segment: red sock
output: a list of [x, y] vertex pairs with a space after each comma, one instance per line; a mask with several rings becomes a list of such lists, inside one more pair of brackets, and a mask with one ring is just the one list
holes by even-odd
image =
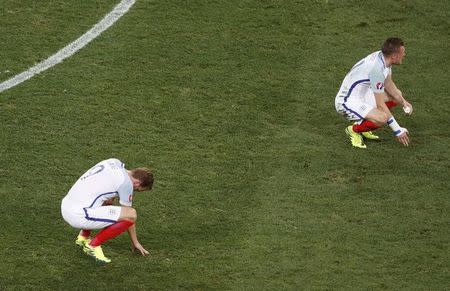
[[379, 128], [379, 126], [372, 122], [368, 120], [364, 120], [361, 124], [354, 124], [352, 128], [354, 132], [365, 132], [375, 130]]
[[384, 103], [386, 104], [386, 105], [389, 109], [394, 107], [398, 105], [395, 101], [388, 101]]
[[91, 230], [82, 229], [80, 233], [81, 236], [86, 237], [86, 238], [90, 236]]
[[100, 245], [104, 242], [117, 236], [126, 230], [131, 226], [135, 223], [134, 222], [129, 220], [121, 220], [123, 221], [119, 221], [114, 224], [107, 227], [100, 231], [92, 240], [90, 244], [93, 248]]

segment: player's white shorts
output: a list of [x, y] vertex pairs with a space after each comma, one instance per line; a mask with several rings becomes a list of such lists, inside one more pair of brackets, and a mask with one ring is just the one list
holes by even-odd
[[371, 90], [364, 86], [358, 85], [349, 93], [349, 89], [344, 86], [342, 86], [335, 99], [335, 105], [336, 111], [342, 115], [346, 118], [351, 121], [355, 121], [363, 119], [367, 116], [372, 109], [376, 108], [376, 100], [374, 94]]
[[75, 228], [84, 229], [99, 229], [104, 228], [113, 224], [117, 222], [120, 216], [121, 210], [121, 206], [103, 206], [92, 208], [75, 205], [71, 203], [64, 198], [61, 205], [61, 212], [63, 217], [65, 221]]

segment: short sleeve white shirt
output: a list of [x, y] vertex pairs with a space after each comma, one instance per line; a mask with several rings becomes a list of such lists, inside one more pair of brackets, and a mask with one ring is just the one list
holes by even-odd
[[384, 93], [384, 83], [387, 76], [391, 74], [391, 67], [387, 67], [385, 61], [384, 57], [381, 51], [377, 51], [372, 53], [356, 63], [350, 71], [346, 76], [343, 82], [342, 87], [348, 89], [350, 95], [352, 90], [358, 85], [365, 87], [367, 90], [371, 90], [375, 93]]
[[119, 197], [119, 201], [121, 205], [128, 206], [132, 206], [133, 187], [132, 183], [124, 164], [120, 160], [112, 158], [100, 162], [83, 174], [71, 188], [65, 198], [67, 200], [74, 206], [85, 208], [85, 207], [94, 208], [103, 205], [103, 202], [115, 197]]

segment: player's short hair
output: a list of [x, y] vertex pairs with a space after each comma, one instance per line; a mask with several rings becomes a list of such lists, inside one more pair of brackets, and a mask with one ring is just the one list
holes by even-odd
[[151, 190], [153, 185], [154, 180], [153, 173], [147, 168], [144, 167], [140, 168], [132, 169], [131, 172], [132, 177], [140, 181], [140, 186], [145, 190]]
[[387, 39], [386, 40], [383, 44], [381, 49], [382, 53], [386, 56], [389, 56], [399, 51], [400, 47], [404, 46], [404, 43], [402, 39], [396, 37], [392, 37]]

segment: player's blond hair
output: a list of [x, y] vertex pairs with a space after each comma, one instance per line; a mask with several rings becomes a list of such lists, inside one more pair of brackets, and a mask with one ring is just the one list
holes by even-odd
[[131, 172], [132, 177], [140, 181], [140, 185], [143, 190], [151, 190], [153, 185], [154, 179], [153, 174], [150, 169], [144, 167], [140, 168], [132, 169]]

